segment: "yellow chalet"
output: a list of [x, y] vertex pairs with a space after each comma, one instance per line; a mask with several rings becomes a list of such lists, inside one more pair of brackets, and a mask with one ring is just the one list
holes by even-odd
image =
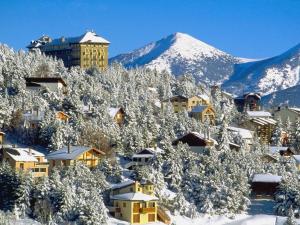
[[123, 108], [122, 107], [116, 108], [111, 107], [111, 108], [108, 109], [108, 112], [111, 117], [118, 125], [122, 125], [124, 123], [125, 113]]
[[196, 119], [202, 122], [202, 123], [208, 121], [210, 125], [214, 125], [215, 123], [215, 111], [211, 105], [199, 105], [195, 107], [194, 107], [190, 113], [190, 115], [191, 117]]
[[175, 114], [184, 110], [191, 112], [194, 107], [195, 107], [199, 105], [208, 105], [209, 103], [209, 97], [206, 95], [196, 95], [189, 98], [186, 97], [181, 95], [176, 95], [163, 102], [167, 103], [165, 102], [170, 102], [173, 106]]
[[56, 151], [49, 153], [46, 157], [49, 162], [49, 170], [51, 171], [52, 168], [56, 166], [69, 166], [77, 162], [81, 162], [88, 166], [88, 167], [92, 168], [98, 165], [102, 157], [103, 158], [105, 154], [105, 153], [98, 149], [89, 147], [81, 146], [66, 146]]
[[192, 111], [193, 108], [199, 105], [208, 105], [210, 103], [209, 98], [208, 96], [203, 94], [204, 95], [196, 95], [189, 98], [188, 99], [187, 108], [188, 106], [188, 111]]
[[5, 148], [4, 147], [3, 152], [2, 160], [6, 162], [14, 169], [20, 171], [31, 171], [33, 175], [33, 177], [37, 177], [48, 176], [48, 163], [46, 159], [44, 154], [40, 152], [30, 148]]
[[109, 208], [110, 212], [115, 218], [127, 221], [132, 224], [144, 224], [152, 222], [155, 222], [159, 220], [165, 223], [169, 224], [170, 220], [169, 216], [159, 207], [157, 203], [158, 199], [154, 194], [154, 185], [149, 182], [141, 182], [128, 180], [126, 181], [112, 186], [111, 191], [110, 197], [112, 206]]

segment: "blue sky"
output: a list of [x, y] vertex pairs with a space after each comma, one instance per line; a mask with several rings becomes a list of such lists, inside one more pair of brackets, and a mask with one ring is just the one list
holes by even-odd
[[156, 41], [172, 33], [179, 32], [187, 33], [207, 43], [236, 56], [251, 58], [262, 58], [276, 55], [300, 43], [300, 0], [8, 0], [0, 0], [0, 7], [1, 11], [0, 18], [1, 23], [0, 36], [0, 42], [7, 44], [15, 49], [25, 48], [30, 40], [37, 38], [46, 33], [52, 37], [71, 36], [77, 36], [88, 30], [93, 29], [100, 35], [111, 41], [110, 56], [130, 51], [152, 41]]

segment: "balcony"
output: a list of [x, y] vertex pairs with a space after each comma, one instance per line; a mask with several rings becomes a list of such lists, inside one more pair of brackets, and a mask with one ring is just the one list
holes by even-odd
[[155, 207], [150, 207], [148, 208], [140, 208], [139, 212], [142, 213], [154, 213], [155, 211]]

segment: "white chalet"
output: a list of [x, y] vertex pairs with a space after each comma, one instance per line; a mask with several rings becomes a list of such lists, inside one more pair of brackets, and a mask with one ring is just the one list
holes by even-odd
[[26, 79], [25, 77], [26, 83], [26, 88], [27, 90], [36, 91], [40, 91], [46, 89], [47, 89], [53, 92], [61, 92], [65, 94], [66, 92], [66, 86], [67, 86], [65, 82], [62, 78], [58, 77], [27, 77]]

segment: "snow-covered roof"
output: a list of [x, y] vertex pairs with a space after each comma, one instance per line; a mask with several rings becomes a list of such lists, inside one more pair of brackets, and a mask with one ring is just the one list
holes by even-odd
[[119, 110], [121, 110], [121, 107], [117, 108], [110, 107], [108, 110], [109, 115], [113, 118], [114, 118]]
[[[25, 148], [10, 148], [6, 150], [6, 152], [10, 157], [16, 161], [29, 162], [37, 162], [39, 161], [35, 158], [38, 157], [42, 157], [46, 156], [44, 154], [33, 149]], [[31, 154], [30, 152], [31, 150]]]
[[0, 132], [1, 135], [5, 135], [5, 133], [1, 131]]
[[191, 133], [200, 139], [208, 141], [213, 141], [215, 145], [218, 145], [218, 143], [215, 139], [211, 138], [208, 139], [207, 137], [206, 139], [204, 135], [197, 132], [189, 132]]
[[271, 113], [266, 111], [247, 111], [247, 115], [250, 117], [271, 117]]
[[155, 156], [152, 154], [135, 154], [131, 156], [133, 157], [131, 158], [151, 158]]
[[266, 118], [258, 117], [260, 118], [256, 118], [252, 119], [252, 121], [258, 124], [263, 125], [271, 124], [274, 125], [278, 122], [277, 121], [270, 118]]
[[288, 147], [276, 146], [269, 146], [269, 149], [270, 153], [274, 154], [279, 152], [281, 151], [285, 151], [289, 148]]
[[115, 184], [114, 183], [111, 187], [112, 190], [121, 188], [131, 185], [135, 183], [135, 181], [128, 179], [130, 180], [127, 180], [123, 182]]
[[[51, 159], [55, 160], [59, 159], [64, 160], [71, 160], [75, 159], [82, 154], [87, 151], [91, 149], [92, 149], [91, 147], [81, 146], [70, 146], [70, 153], [68, 153], [68, 147], [66, 146], [56, 151], [49, 153], [46, 157], [47, 159]], [[103, 155], [105, 155], [105, 153], [97, 149], [94, 149], [93, 147], [94, 150]]]
[[293, 108], [288, 108], [290, 109], [297, 112], [298, 113], [300, 113], [300, 108], [292, 107]]
[[196, 113], [200, 113], [204, 111], [208, 106], [209, 105], [198, 105], [194, 107], [193, 108], [191, 112]]
[[252, 182], [256, 182], [271, 183], [280, 183], [282, 178], [283, 177], [271, 174], [255, 174], [253, 177]]
[[209, 101], [210, 100], [208, 95], [204, 94], [200, 94], [202, 95], [196, 95], [206, 101]]
[[239, 133], [240, 136], [244, 139], [252, 139], [253, 137], [252, 132], [249, 130], [241, 128], [235, 127], [228, 127], [228, 130], [234, 131], [238, 133]]
[[80, 36], [74, 37], [66, 37], [54, 39], [50, 42], [45, 44], [45, 46], [50, 45], [59, 45], [71, 43], [73, 44], [76, 43], [87, 43], [85, 42], [94, 43], [98, 43], [109, 44], [110, 42], [102, 37], [99, 36], [94, 32], [89, 31], [84, 34]]
[[300, 155], [293, 155], [293, 156], [297, 163], [300, 163]]
[[111, 199], [117, 200], [121, 200], [136, 201], [157, 201], [158, 199], [157, 197], [149, 195], [144, 194], [140, 192], [129, 192], [131, 193], [127, 193], [111, 196]]

